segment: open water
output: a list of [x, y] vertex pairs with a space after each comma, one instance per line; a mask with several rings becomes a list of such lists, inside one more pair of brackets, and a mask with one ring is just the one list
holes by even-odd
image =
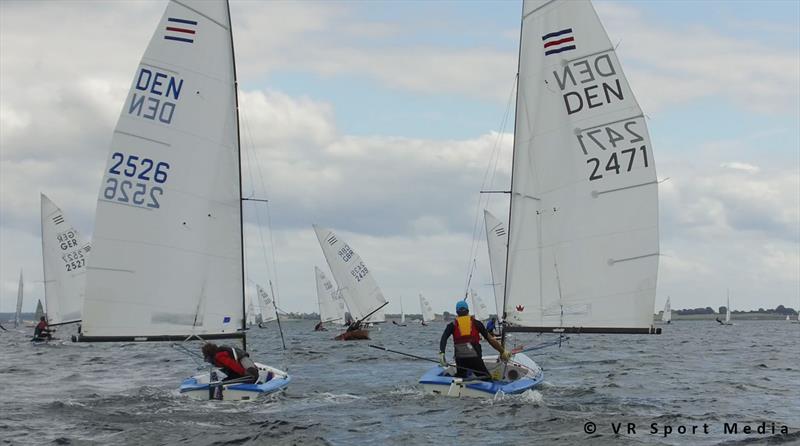
[[[0, 332], [0, 384], [0, 440], [5, 444], [172, 444], [211, 445], [266, 444], [272, 445], [445, 444], [505, 445], [680, 444], [800, 444], [800, 325], [781, 321], [744, 321], [725, 328], [712, 321], [673, 322], [661, 336], [577, 335], [561, 348], [552, 347], [531, 356], [545, 369], [545, 383], [526, 395], [482, 400], [436, 397], [423, 394], [416, 381], [431, 364], [368, 348], [369, 341], [336, 342], [331, 339], [335, 332], [312, 332], [313, 321], [284, 322], [288, 350], [282, 352], [276, 325], [249, 331], [250, 351], [256, 360], [288, 369], [294, 378], [286, 393], [253, 402], [197, 402], [180, 396], [176, 389], [182, 379], [196, 372], [192, 359], [163, 343], [30, 345], [28, 332]], [[422, 327], [412, 322], [406, 328], [385, 324], [373, 330], [373, 343], [435, 359], [443, 323]], [[515, 338], [516, 343], [531, 345], [553, 338], [526, 333]], [[739, 433], [725, 433], [725, 423], [735, 424]], [[595, 423], [596, 431], [586, 434], [588, 423]], [[622, 423], [620, 434], [613, 433], [614, 423]], [[628, 422], [636, 425], [635, 433], [627, 430]], [[652, 434], [651, 424], [657, 422], [658, 434]], [[783, 425], [790, 434], [780, 435]], [[757, 432], [764, 422], [765, 434]], [[749, 425], [754, 433], [742, 432]], [[667, 426], [673, 432], [664, 437]]]

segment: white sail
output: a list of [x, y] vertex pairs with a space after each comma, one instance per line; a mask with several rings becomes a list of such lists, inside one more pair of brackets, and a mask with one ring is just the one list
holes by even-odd
[[[328, 265], [353, 318], [359, 320], [376, 310], [387, 302], [373, 276], [360, 257], [351, 247], [330, 230], [314, 225], [314, 229]], [[384, 310], [380, 309], [369, 317], [365, 322], [385, 322]]]
[[663, 322], [667, 323], [671, 321], [671, 308], [670, 299], [668, 296], [662, 315], [662, 322]]
[[22, 322], [21, 313], [23, 300], [24, 290], [23, 278], [23, 274], [22, 269], [20, 272], [18, 288], [16, 307], [14, 322], [15, 328], [19, 326]]
[[42, 248], [45, 294], [48, 322], [52, 324], [57, 324], [77, 321], [81, 319], [81, 312], [84, 298], [86, 274], [86, 262], [91, 247], [82, 241], [79, 233], [66, 219], [62, 211], [45, 195], [41, 193], [41, 214]]
[[419, 295], [421, 311], [422, 318], [423, 322], [427, 322], [435, 320], [435, 314], [430, 304], [424, 296], [420, 293]]
[[248, 299], [247, 310], [246, 315], [247, 325], [249, 326], [253, 325], [257, 323], [256, 317], [257, 313], [254, 303], [252, 299]]
[[504, 292], [505, 292], [506, 267], [508, 236], [505, 224], [487, 210], [485, 210], [484, 215], [490, 266], [498, 320], [502, 320]]
[[160, 339], [177, 338], [193, 334], [220, 337], [240, 337], [244, 321], [244, 306], [239, 157], [236, 89], [229, 13], [226, 1], [170, 0], [135, 74], [115, 129], [98, 198], [92, 254], [89, 258], [81, 338], [85, 340]]
[[726, 313], [725, 322], [728, 323], [730, 322], [731, 318], [730, 296], [729, 290], [728, 289], [727, 296], [726, 309]]
[[405, 323], [405, 314], [403, 309], [402, 298], [401, 296], [400, 300], [401, 314], [401, 319], [400, 323], [403, 324]]
[[477, 320], [485, 321], [490, 318], [490, 313], [488, 308], [484, 301], [480, 298], [475, 290], [470, 290], [470, 294], [472, 301], [472, 313]]
[[346, 311], [344, 301], [339, 295], [331, 282], [319, 268], [315, 266], [315, 276], [320, 315], [320, 321], [324, 323], [329, 322], [337, 322], [341, 324], [345, 323], [345, 315]]
[[261, 322], [265, 323], [277, 320], [277, 313], [276, 306], [272, 298], [260, 285], [256, 284], [256, 288], [259, 300], [260, 311], [261, 315]]
[[39, 300], [38, 299], [34, 317], [34, 321], [38, 323], [41, 319], [41, 317], [45, 316], [44, 306], [42, 304], [41, 300]]
[[652, 150], [643, 114], [630, 88], [610, 41], [589, 0], [524, 0], [513, 160], [511, 208], [505, 306], [507, 321], [513, 325], [545, 331], [560, 327], [596, 328], [600, 331], [648, 332], [652, 328], [659, 250], [657, 182]]

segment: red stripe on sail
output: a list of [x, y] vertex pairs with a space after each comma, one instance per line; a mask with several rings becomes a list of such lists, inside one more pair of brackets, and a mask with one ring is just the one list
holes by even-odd
[[191, 34], [195, 34], [195, 31], [193, 30], [183, 28], [171, 27], [167, 27], [166, 30], [170, 31], [186, 33]]
[[544, 48], [548, 48], [549, 47], [558, 45], [569, 42], [573, 42], [575, 38], [571, 37], [570, 37], [558, 40], [549, 42], [544, 44]]

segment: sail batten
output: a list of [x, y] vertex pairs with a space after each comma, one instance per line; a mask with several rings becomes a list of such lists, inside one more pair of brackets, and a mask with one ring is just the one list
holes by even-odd
[[552, 331], [555, 326], [578, 332], [651, 332], [659, 253], [657, 185], [653, 154], [644, 118], [605, 30], [588, 0], [563, 1], [525, 0], [523, 4], [508, 243], [503, 311], [510, 329], [519, 330]]

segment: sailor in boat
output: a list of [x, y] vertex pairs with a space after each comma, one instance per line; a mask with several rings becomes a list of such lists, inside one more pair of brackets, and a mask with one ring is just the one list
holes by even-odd
[[488, 332], [495, 336], [497, 336], [496, 331], [495, 331], [497, 327], [496, 323], [496, 319], [495, 317], [491, 317], [488, 321], [486, 325], [486, 328]]
[[475, 373], [477, 378], [485, 380], [492, 380], [482, 358], [482, 349], [480, 343], [481, 336], [500, 353], [500, 358], [504, 361], [508, 361], [511, 356], [486, 328], [482, 322], [469, 315], [469, 308], [466, 301], [462, 300], [457, 302], [456, 307], [457, 318], [446, 326], [440, 341], [440, 351], [439, 355], [441, 367], [447, 367], [447, 362], [445, 358], [445, 352], [448, 339], [453, 335], [457, 372], [455, 376], [461, 378], [466, 378], [469, 370]]
[[[210, 342], [203, 345], [202, 352], [206, 362], [210, 363], [221, 370], [226, 376], [225, 381], [234, 379], [251, 378], [250, 383], [254, 383], [258, 380], [259, 374], [258, 369], [254, 362], [250, 358], [248, 353], [236, 347], [220, 346]], [[272, 378], [269, 375], [267, 381]]]
[[43, 341], [52, 339], [52, 331], [48, 328], [48, 324], [45, 317], [41, 315], [39, 323], [35, 326], [34, 333], [33, 341]]
[[317, 323], [314, 328], [314, 331], [327, 331], [327, 329], [323, 326], [323, 322], [321, 321]]

